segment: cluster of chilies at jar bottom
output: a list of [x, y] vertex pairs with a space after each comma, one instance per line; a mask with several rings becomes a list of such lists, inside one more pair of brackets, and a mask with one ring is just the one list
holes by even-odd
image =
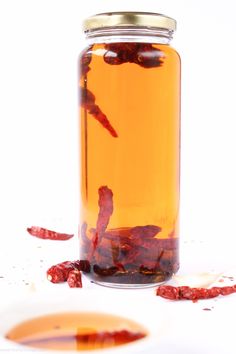
[[[209, 299], [217, 297], [221, 295], [224, 296], [229, 295], [236, 292], [236, 284], [232, 286], [228, 286], [207, 288], [192, 288], [188, 286], [181, 286], [177, 287], [169, 285], [161, 285], [156, 290], [156, 295], [169, 300], [190, 300], [194, 302], [204, 299]], [[77, 260], [75, 261], [67, 261], [54, 265], [47, 270], [47, 279], [53, 283], [60, 283], [67, 282], [70, 287], [75, 288], [82, 288], [82, 279], [81, 272], [90, 273], [91, 269], [91, 266], [88, 260]], [[40, 227], [32, 226], [31, 228], [27, 228], [27, 230], [31, 235], [43, 239], [60, 240], [68, 240], [74, 235], [68, 234], [63, 234]]]
[[132, 227], [125, 227], [114, 229], [108, 229], [109, 222], [113, 212], [113, 191], [106, 186], [101, 186], [98, 191], [99, 196], [98, 201], [99, 210], [96, 224], [96, 228], [91, 228], [87, 231], [87, 223], [82, 224], [80, 237], [81, 247], [81, 253], [91, 266], [90, 271], [96, 279], [105, 279], [107, 282], [124, 284], [161, 282], [168, 278], [178, 270], [178, 238], [172, 237], [162, 239], [156, 237], [161, 230], [161, 227], [154, 225], [144, 225]]

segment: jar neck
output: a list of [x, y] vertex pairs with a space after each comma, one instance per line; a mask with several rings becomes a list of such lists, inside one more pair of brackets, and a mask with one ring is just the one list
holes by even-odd
[[168, 44], [172, 41], [173, 31], [171, 30], [159, 28], [139, 27], [131, 27], [119, 27], [101, 28], [85, 32], [87, 41], [88, 40], [89, 44], [98, 43], [124, 42], [142, 42], [164, 44]]

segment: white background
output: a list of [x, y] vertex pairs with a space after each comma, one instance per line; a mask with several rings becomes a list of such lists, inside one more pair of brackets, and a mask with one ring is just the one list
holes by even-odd
[[[45, 272], [50, 265], [68, 259], [78, 258], [77, 238], [63, 244], [38, 240], [29, 236], [24, 229], [32, 224], [53, 228], [57, 226], [60, 231], [76, 232], [78, 221], [78, 167], [77, 90], [77, 56], [85, 44], [81, 28], [82, 19], [94, 13], [125, 10], [161, 12], [177, 19], [179, 27], [172, 43], [182, 56], [182, 110], [181, 237], [183, 244], [181, 263], [183, 272], [202, 271], [222, 271], [236, 268], [234, 247], [236, 238], [235, 223], [236, 180], [235, 155], [236, 150], [235, 127], [236, 112], [235, 85], [236, 80], [235, 11], [235, 0], [147, 0], [143, 1], [131, 0], [0, 0], [0, 235], [1, 239], [0, 254], [0, 284], [0, 302], [2, 307], [16, 299], [21, 288], [32, 289], [54, 289], [54, 285], [46, 281]], [[227, 329], [227, 324], [234, 308], [235, 295], [205, 304], [171, 303], [170, 307], [179, 330], [170, 334], [165, 349], [167, 353], [171, 342], [174, 353], [223, 353], [234, 353], [234, 336], [232, 330]], [[210, 314], [201, 309], [212, 304], [216, 307]], [[214, 328], [209, 339], [207, 329]], [[157, 299], [162, 306], [162, 299]], [[235, 271], [228, 275], [236, 275]]]
[[177, 19], [178, 27], [173, 43], [182, 57], [182, 161], [181, 238], [186, 239], [209, 239], [213, 241], [222, 237], [222, 242], [235, 241], [235, 220], [236, 180], [235, 157], [236, 146], [235, 131], [236, 108], [235, 104], [236, 60], [235, 37], [235, 9], [234, 0], [219, 1], [215, 0], [148, 0], [144, 1], [126, 0], [115, 1], [109, 0], [0, 0], [0, 182], [1, 237], [4, 237], [4, 230], [15, 225], [24, 225], [62, 219], [69, 228], [78, 226], [78, 198], [77, 99], [77, 56], [84, 44], [84, 38], [81, 28], [82, 19], [95, 13], [117, 10], [140, 10], [164, 13]]

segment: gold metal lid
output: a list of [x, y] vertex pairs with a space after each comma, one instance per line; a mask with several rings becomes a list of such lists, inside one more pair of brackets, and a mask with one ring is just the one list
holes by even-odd
[[86, 32], [92, 30], [110, 27], [144, 27], [159, 28], [166, 29], [172, 31], [176, 31], [176, 22], [174, 19], [159, 13], [139, 12], [111, 12], [107, 13], [103, 13], [92, 16], [86, 19], [83, 24], [83, 30]]

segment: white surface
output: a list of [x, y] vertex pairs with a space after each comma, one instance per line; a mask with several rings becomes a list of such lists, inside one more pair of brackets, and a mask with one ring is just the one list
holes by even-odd
[[[47, 282], [44, 274], [49, 265], [65, 260], [77, 258], [78, 248], [76, 240], [72, 240], [67, 243], [50, 243], [30, 238], [25, 231], [26, 227], [34, 224], [69, 232], [76, 232], [78, 220], [77, 156], [77, 56], [84, 43], [81, 27], [81, 19], [93, 13], [114, 10], [141, 10], [165, 13], [177, 19], [178, 29], [173, 44], [182, 55], [182, 117], [181, 238], [188, 243], [182, 243], [181, 271], [185, 273], [211, 271], [221, 272], [235, 268], [235, 218], [236, 180], [235, 153], [236, 149], [235, 128], [236, 107], [235, 102], [236, 59], [235, 34], [235, 0], [150, 0], [144, 1], [78, 0], [1, 0], [0, 5], [0, 151], [1, 175], [0, 194], [1, 228], [0, 269], [0, 303], [1, 309], [12, 304], [22, 293], [43, 291], [54, 292], [56, 297], [66, 285], [56, 286]], [[189, 302], [171, 303], [156, 297], [157, 308], [150, 311], [150, 316], [158, 316], [158, 305], [172, 312], [171, 322], [176, 330], [170, 330], [169, 337], [160, 344], [162, 354], [185, 354], [234, 353], [234, 326], [230, 324], [235, 314], [235, 294], [225, 298], [194, 304]], [[86, 286], [101, 296], [105, 293], [113, 296], [114, 290], [97, 287], [85, 281]], [[140, 291], [149, 299], [154, 296], [153, 290]], [[211, 311], [202, 311], [206, 307], [215, 306]], [[72, 288], [79, 298], [81, 290]], [[132, 291], [134, 299], [138, 291]]]
[[[200, 354], [219, 353], [234, 354], [234, 332], [233, 319], [236, 313], [235, 308], [236, 294], [224, 297], [220, 297], [210, 300], [205, 300], [194, 303], [190, 301], [172, 302], [155, 296], [155, 289], [135, 290], [120, 290], [101, 287], [90, 283], [87, 279], [83, 278], [84, 289], [71, 289], [65, 284], [53, 284], [46, 280], [46, 270], [53, 264], [70, 259], [76, 259], [78, 243], [77, 238], [66, 241], [59, 242], [40, 240], [29, 235], [23, 228], [19, 234], [19, 238], [13, 246], [10, 258], [3, 248], [1, 262], [4, 266], [1, 270], [0, 287], [1, 291], [0, 314], [9, 310], [9, 320], [17, 321], [20, 317], [32, 316], [35, 311], [31, 311], [32, 303], [38, 303], [37, 311], [45, 310], [54, 312], [59, 310], [63, 311], [68, 307], [67, 303], [68, 299], [73, 309], [73, 303], [76, 309], [87, 300], [86, 308], [92, 300], [91, 309], [101, 310], [101, 303], [106, 304], [107, 311], [129, 315], [140, 322], [147, 324], [150, 317], [149, 325], [156, 331], [157, 340], [154, 352], [149, 350], [150, 354], [160, 350], [161, 354]], [[236, 272], [233, 250], [229, 250], [226, 257], [222, 253], [222, 248], [219, 243], [214, 245], [214, 252], [209, 252], [213, 245], [203, 242], [186, 242], [182, 243], [181, 252], [182, 265], [179, 274], [189, 274], [202, 271], [218, 273], [223, 271], [225, 275], [234, 277], [236, 283]], [[10, 349], [5, 347], [5, 342], [0, 340], [0, 350], [7, 353]], [[0, 337], [8, 323], [4, 320], [0, 328]], [[224, 283], [217, 283], [221, 285], [234, 284], [234, 282], [224, 278]], [[14, 310], [18, 301], [22, 301], [26, 304], [18, 307], [18, 311]], [[204, 308], [210, 308], [212, 311], [205, 311]]]
[[[170, 324], [168, 316], [163, 310], [160, 303], [158, 307], [159, 318], [150, 318], [147, 310], [157, 306], [154, 298], [150, 300], [147, 306], [139, 307], [138, 303], [145, 301], [146, 297], [142, 293], [137, 294], [135, 300], [130, 293], [119, 293], [117, 292], [112, 294], [112, 302], [109, 293], [103, 293], [102, 296], [96, 297], [95, 291], [91, 290], [85, 290], [78, 292], [74, 292], [70, 290], [61, 288], [59, 293], [57, 292], [59, 296], [55, 297], [55, 292], [48, 292], [29, 293], [21, 298], [4, 311], [0, 311], [1, 318], [0, 329], [0, 337], [4, 336], [10, 330], [16, 325], [31, 318], [54, 313], [69, 312], [94, 312], [114, 315], [125, 318], [132, 318], [135, 322], [140, 323], [147, 329], [148, 336], [142, 340], [125, 346], [125, 350], [131, 354], [140, 354], [147, 351], [154, 354], [156, 349], [160, 342], [167, 334], [167, 329]], [[26, 351], [26, 347], [19, 346], [2, 337], [0, 341], [2, 349], [8, 350], [15, 349]], [[93, 351], [94, 354], [109, 353], [124, 354], [124, 347], [117, 347], [114, 351], [110, 349], [104, 350]], [[126, 328], [125, 324], [120, 323], [120, 329]], [[37, 350], [36, 353], [45, 353], [45, 351]], [[65, 354], [75, 353], [75, 351], [67, 352], [65, 350]], [[122, 306], [125, 301], [126, 306]], [[137, 312], [137, 306], [140, 308]], [[49, 349], [48, 353], [52, 353]]]

